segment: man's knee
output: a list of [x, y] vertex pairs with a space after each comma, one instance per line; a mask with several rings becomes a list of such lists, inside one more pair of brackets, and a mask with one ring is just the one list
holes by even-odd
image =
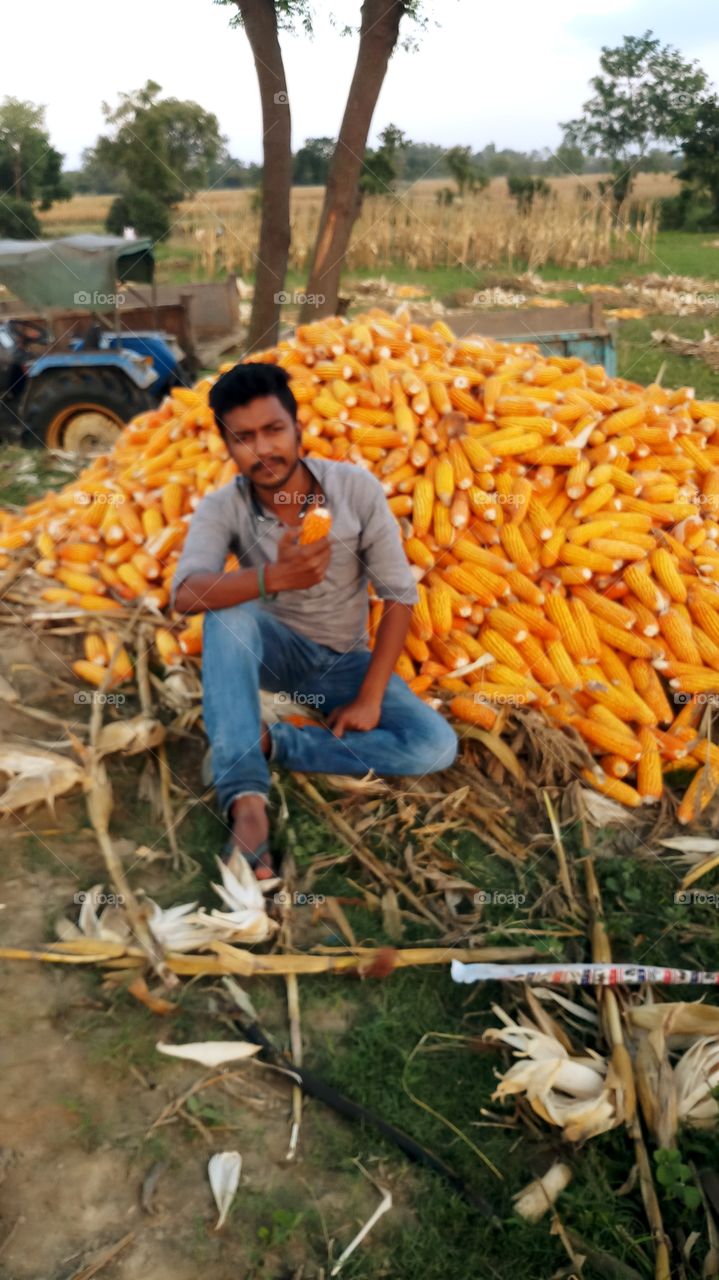
[[406, 773], [413, 775], [423, 775], [441, 771], [450, 767], [456, 759], [458, 750], [458, 736], [445, 718], [435, 712], [433, 721], [430, 726], [424, 728], [424, 732], [415, 734], [410, 745]]
[[220, 643], [224, 640], [242, 641], [251, 648], [260, 637], [260, 622], [257, 611], [247, 604], [243, 604], [216, 611], [206, 611], [203, 626], [203, 649], [207, 649], [208, 644]]

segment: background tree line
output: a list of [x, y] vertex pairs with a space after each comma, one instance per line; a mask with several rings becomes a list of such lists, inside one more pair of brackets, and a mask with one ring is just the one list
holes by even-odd
[[564, 139], [555, 152], [498, 150], [492, 142], [479, 151], [459, 144], [449, 148], [411, 141], [395, 123], [385, 126], [374, 148], [367, 146], [372, 119], [392, 55], [414, 43], [429, 21], [421, 0], [361, 0], [356, 60], [337, 137], [308, 138], [294, 154], [291, 147], [291, 107], [279, 33], [310, 33], [313, 21], [311, 0], [216, 0], [232, 8], [231, 24], [244, 30], [254, 57], [262, 110], [263, 165], [245, 163], [230, 155], [217, 118], [194, 101], [165, 97], [156, 81], [120, 97], [116, 106], [103, 104], [105, 131], [84, 154], [80, 171], [63, 175], [61, 154], [50, 143], [42, 107], [8, 98], [0, 107], [0, 236], [28, 238], [41, 233], [37, 212], [79, 190], [113, 194], [106, 228], [118, 233], [128, 226], [159, 241], [170, 232], [178, 203], [204, 187], [257, 187], [260, 222], [253, 309], [248, 346], [267, 346], [276, 340], [290, 244], [290, 195], [292, 184], [322, 186], [322, 206], [305, 294], [321, 301], [304, 305], [303, 321], [336, 310], [342, 265], [354, 223], [366, 194], [387, 194], [426, 175], [448, 180], [437, 198], [448, 203], [486, 187], [493, 177], [504, 176], [519, 209], [551, 196], [548, 177], [601, 171], [600, 195], [622, 216], [629, 207], [636, 172], [677, 169], [683, 192], [664, 206], [664, 225], [708, 227], [719, 224], [719, 101], [701, 66], [647, 32], [600, 51], [599, 70], [580, 115], [562, 125]]

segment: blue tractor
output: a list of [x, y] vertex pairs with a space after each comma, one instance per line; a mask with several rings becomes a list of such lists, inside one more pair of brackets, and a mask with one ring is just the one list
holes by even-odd
[[0, 316], [0, 437], [14, 438], [29, 446], [43, 446], [80, 453], [110, 449], [125, 423], [138, 413], [156, 406], [174, 385], [190, 383], [192, 370], [174, 337], [158, 331], [133, 332], [109, 327], [101, 319], [103, 311], [117, 314], [118, 281], [151, 282], [155, 266], [151, 241], [84, 235], [52, 241], [0, 241], [0, 280], [24, 303], [43, 312], [50, 308], [93, 312], [93, 322], [83, 336], [62, 343], [43, 320]]

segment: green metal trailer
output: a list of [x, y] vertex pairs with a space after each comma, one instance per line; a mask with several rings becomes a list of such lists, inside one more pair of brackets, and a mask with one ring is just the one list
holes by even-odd
[[548, 355], [577, 356], [589, 364], [602, 364], [610, 376], [616, 376], [617, 368], [614, 329], [605, 319], [600, 304], [594, 301], [588, 304], [575, 304], [552, 308], [518, 308], [493, 312], [480, 310], [462, 311], [448, 315], [448, 322], [455, 333], [460, 336], [476, 333], [508, 343], [535, 343]]

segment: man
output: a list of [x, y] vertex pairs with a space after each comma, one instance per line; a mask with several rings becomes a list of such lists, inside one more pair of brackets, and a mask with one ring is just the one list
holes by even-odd
[[[246, 857], [260, 880], [274, 875], [266, 807], [270, 783], [269, 760], [292, 770], [363, 776], [370, 768], [378, 775], [422, 775], [448, 767], [457, 755], [457, 737], [445, 719], [417, 698], [393, 670], [405, 640], [417, 591], [395, 521], [377, 477], [357, 465], [300, 456], [301, 434], [286, 372], [273, 364], [239, 364], [220, 377], [209, 394], [216, 421], [240, 474], [231, 483], [206, 496], [195, 511], [173, 583], [173, 605], [182, 614], [205, 611], [203, 645], [203, 707], [218, 801], [233, 831], [224, 858]], [[289, 692], [299, 703], [316, 703], [326, 716], [326, 724], [315, 727], [260, 722], [259, 689]], [[298, 542], [302, 519], [315, 502], [326, 503], [333, 519], [330, 536], [302, 547]], [[368, 578], [384, 603], [373, 652], [367, 646]], [[224, 564], [230, 551], [238, 557], [240, 570], [225, 573]]]

